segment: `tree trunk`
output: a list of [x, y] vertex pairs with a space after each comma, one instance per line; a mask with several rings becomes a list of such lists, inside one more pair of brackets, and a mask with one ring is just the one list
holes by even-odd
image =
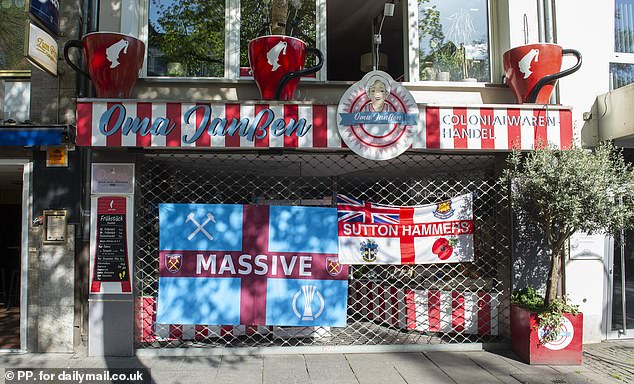
[[274, 35], [282, 35], [286, 34], [286, 21], [288, 10], [288, 0], [273, 0], [271, 4], [271, 33]]
[[553, 300], [557, 297], [558, 289], [558, 285], [560, 278], [560, 272], [562, 249], [559, 247], [555, 247], [553, 250], [547, 281], [546, 291], [545, 296], [545, 303], [546, 307], [549, 307]]

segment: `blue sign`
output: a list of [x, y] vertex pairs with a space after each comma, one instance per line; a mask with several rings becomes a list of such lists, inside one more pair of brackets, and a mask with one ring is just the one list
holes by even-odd
[[59, 35], [59, 0], [30, 0], [28, 11], [34, 20], [42, 27], [57, 38]]

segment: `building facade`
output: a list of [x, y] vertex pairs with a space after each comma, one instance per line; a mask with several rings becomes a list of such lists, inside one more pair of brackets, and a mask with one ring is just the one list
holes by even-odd
[[[140, 75], [128, 96], [104, 96], [104, 88], [61, 63], [59, 78], [32, 71], [31, 120], [44, 124], [55, 113], [57, 122], [77, 128], [68, 168], [40, 168], [54, 181], [74, 186], [50, 202], [50, 185], [23, 185], [23, 192], [33, 195], [27, 232], [22, 232], [22, 265], [21, 298], [32, 310], [25, 311], [26, 339], [20, 349], [54, 350], [36, 341], [44, 339], [47, 320], [37, 282], [48, 276], [44, 255], [58, 255], [65, 276], [77, 277], [56, 299], [66, 308], [58, 350], [87, 345], [90, 355], [126, 355], [158, 349], [198, 347], [308, 347], [323, 350], [414, 348], [432, 343], [506, 342], [510, 332], [510, 293], [514, 288], [543, 281], [538, 269], [544, 253], [536, 239], [521, 238], [514, 226], [507, 195], [497, 184], [510, 149], [531, 150], [545, 141], [565, 149], [582, 142], [591, 147], [599, 137], [597, 97], [627, 80], [627, 45], [618, 38], [629, 31], [628, 1], [617, 0], [601, 8], [590, 2], [477, 0], [443, 2], [430, 0], [381, 2], [291, 1], [285, 31], [321, 51], [324, 65], [314, 74], [302, 78], [290, 101], [262, 100], [249, 68], [248, 41], [269, 33], [270, 3], [241, 0], [182, 2], [125, 0], [120, 3], [87, 1], [79, 5], [60, 2], [63, 36], [86, 50], [87, 35], [103, 38], [107, 31], [135, 37], [108, 58], [112, 66], [127, 53], [142, 52]], [[161, 321], [160, 290], [164, 285], [160, 208], [169, 204], [236, 204], [271, 207], [290, 206], [335, 207], [337, 193], [376, 203], [403, 206], [430, 204], [473, 193], [473, 260], [469, 262], [402, 265], [354, 265], [349, 268], [345, 326], [286, 326], [273, 324], [173, 323]], [[338, 128], [338, 108], [350, 88], [375, 68], [393, 78], [392, 89], [403, 87], [415, 100], [418, 132], [405, 152], [386, 161], [362, 157], [342, 140]], [[578, 235], [572, 244], [566, 272], [566, 292], [584, 313], [584, 342], [627, 336], [627, 332], [618, 333], [620, 313], [611, 304], [620, 299], [620, 276], [609, 273], [617, 258], [611, 237]], [[582, 52], [583, 64], [576, 73], [560, 79], [549, 104], [520, 104], [505, 83], [502, 55], [509, 47], [548, 41]], [[48, 229], [34, 224], [38, 216], [48, 219], [68, 210], [68, 242], [44, 242]], [[202, 216], [183, 221], [182, 228], [200, 237], [212, 221]], [[37, 170], [46, 148], [38, 147], [22, 157]], [[70, 49], [68, 58], [81, 67], [80, 51]], [[270, 116], [268, 130], [261, 130], [261, 116]], [[46, 99], [52, 89], [60, 96], [56, 103]], [[194, 312], [191, 304], [170, 311]], [[575, 63], [564, 55], [563, 68]], [[307, 67], [320, 60], [308, 57]], [[119, 233], [108, 244], [108, 233]], [[117, 257], [103, 252], [116, 248]], [[180, 295], [194, 295], [184, 288]], [[77, 24], [79, 8], [83, 24]]]

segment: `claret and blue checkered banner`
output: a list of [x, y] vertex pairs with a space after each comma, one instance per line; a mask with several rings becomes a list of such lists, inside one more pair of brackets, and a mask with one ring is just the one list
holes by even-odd
[[303, 326], [327, 326], [342, 327], [346, 325], [347, 296], [347, 267], [338, 263], [337, 212], [336, 208], [287, 206], [263, 206], [228, 204], [159, 204], [159, 284], [156, 323], [172, 324]]

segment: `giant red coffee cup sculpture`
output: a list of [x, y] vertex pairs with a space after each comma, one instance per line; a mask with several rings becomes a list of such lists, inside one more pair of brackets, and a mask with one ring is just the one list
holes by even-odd
[[[518, 103], [532, 103], [545, 104], [549, 103], [551, 93], [558, 79], [573, 73], [580, 68], [582, 61], [581, 53], [573, 49], [563, 49], [559, 45], [547, 43], [525, 45], [510, 49], [503, 54], [503, 62], [507, 83], [514, 93]], [[574, 55], [577, 59], [577, 63], [571, 68], [561, 71], [562, 59], [563, 55]]]
[[[308, 48], [302, 40], [292, 37], [280, 35], [270, 35], [256, 38], [249, 42], [249, 60], [255, 81], [263, 100], [291, 100], [301, 77], [317, 72], [323, 66], [323, 55], [317, 48]], [[304, 68], [307, 53], [315, 55], [319, 61], [315, 66]]]
[[[97, 97], [102, 98], [129, 98], [138, 77], [139, 71], [143, 64], [145, 53], [145, 44], [137, 38], [123, 34], [111, 32], [93, 32], [83, 36], [82, 40], [71, 40], [66, 43], [64, 49], [64, 56], [68, 64], [75, 70], [88, 76], [94, 85]], [[86, 64], [87, 72], [70, 60], [69, 53], [70, 48], [77, 48], [83, 55], [83, 59]]]

